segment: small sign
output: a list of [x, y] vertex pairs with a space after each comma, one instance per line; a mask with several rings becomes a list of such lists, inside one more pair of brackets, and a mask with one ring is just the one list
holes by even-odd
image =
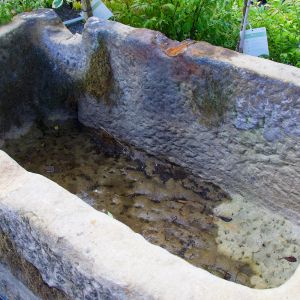
[[112, 17], [113, 15], [113, 14], [106, 6], [102, 1], [98, 0], [93, 0], [92, 3], [93, 16], [103, 19], [107, 19], [106, 20]]
[[[103, 19], [107, 20], [113, 16], [113, 14], [106, 6], [101, 0], [93, 0], [91, 3], [92, 8], [93, 16]], [[81, 16], [83, 16], [83, 13], [81, 13]]]
[[266, 30], [265, 26], [261, 28], [257, 28], [248, 30], [245, 31], [245, 36], [243, 48], [243, 53], [254, 56], [269, 55], [268, 43]]

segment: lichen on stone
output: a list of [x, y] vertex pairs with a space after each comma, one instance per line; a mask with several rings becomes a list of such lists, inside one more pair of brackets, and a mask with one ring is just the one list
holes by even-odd
[[105, 44], [101, 44], [99, 48], [91, 56], [89, 64], [89, 67], [83, 82], [83, 87], [85, 91], [97, 99], [105, 102], [105, 104], [113, 104], [112, 96], [111, 98], [110, 94], [113, 89], [114, 84], [113, 81], [113, 75], [110, 62], [110, 57], [107, 49]]

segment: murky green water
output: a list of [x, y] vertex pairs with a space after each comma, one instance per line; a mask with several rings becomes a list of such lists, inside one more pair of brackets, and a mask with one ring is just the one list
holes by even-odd
[[129, 159], [126, 155], [117, 156], [105, 154], [107, 149], [100, 148], [104, 144], [92, 140], [89, 131], [73, 124], [64, 127], [58, 126], [42, 131], [36, 128], [20, 139], [7, 141], [3, 149], [27, 170], [44, 175], [78, 196], [98, 210], [111, 213], [115, 218], [128, 225], [135, 231], [141, 234], [149, 241], [166, 249], [172, 253], [181, 257], [196, 266], [201, 267], [223, 278], [250, 286], [250, 277], [254, 274], [248, 264], [237, 261], [218, 253], [216, 239], [218, 232], [216, 221], [229, 222], [213, 214], [213, 208], [229, 200], [227, 195], [220, 189], [212, 184], [203, 182], [199, 178], [186, 174], [183, 170], [176, 167], [163, 165], [149, 157], [145, 164], [138, 160]]

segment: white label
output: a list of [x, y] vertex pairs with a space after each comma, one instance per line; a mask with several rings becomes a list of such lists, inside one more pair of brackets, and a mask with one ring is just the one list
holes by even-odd
[[266, 27], [261, 27], [263, 28], [258, 28], [247, 30], [245, 32], [245, 36], [243, 48], [243, 53], [254, 56], [267, 55], [269, 55], [268, 43], [267, 38]]
[[113, 14], [105, 5], [102, 1], [98, 0], [93, 0], [92, 3], [93, 16], [103, 19], [108, 19], [113, 16]]

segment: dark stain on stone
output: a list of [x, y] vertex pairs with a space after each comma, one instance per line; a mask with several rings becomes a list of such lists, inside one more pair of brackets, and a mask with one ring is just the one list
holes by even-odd
[[192, 107], [194, 112], [199, 115], [198, 121], [203, 124], [207, 126], [214, 127], [218, 126], [225, 120], [227, 111], [229, 110], [230, 100], [230, 91], [224, 89], [214, 76], [213, 74], [206, 74], [205, 79], [204, 79], [198, 83], [194, 83], [194, 88], [192, 94]]
[[122, 154], [131, 152], [130, 151], [130, 146], [124, 143], [119, 141], [106, 131], [105, 130], [89, 129], [87, 130], [90, 132], [91, 138], [96, 145], [100, 152], [103, 153], [108, 156], [118, 157]]
[[155, 168], [153, 173], [159, 175], [161, 180], [165, 183], [167, 181], [171, 178], [178, 180], [184, 179], [188, 176], [186, 171], [181, 168], [174, 166], [168, 167], [168, 169], [165, 165], [161, 164], [155, 164]]

